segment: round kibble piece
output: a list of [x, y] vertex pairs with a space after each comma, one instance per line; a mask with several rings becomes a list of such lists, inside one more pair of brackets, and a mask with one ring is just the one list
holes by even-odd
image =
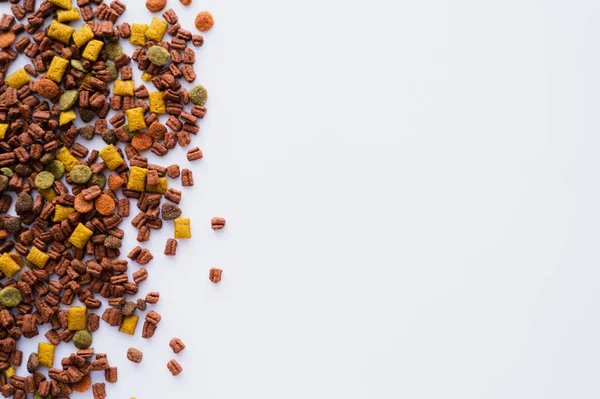
[[15, 205], [15, 211], [16, 211], [18, 215], [23, 215], [29, 212], [33, 209], [33, 205], [34, 205], [32, 196], [29, 194], [24, 192], [20, 194], [17, 198]]
[[134, 348], [129, 348], [127, 352], [127, 359], [131, 361], [136, 363], [140, 363], [141, 362], [143, 357], [143, 353], [139, 350]]
[[54, 179], [56, 180], [60, 180], [63, 176], [65, 172], [65, 167], [63, 163], [57, 160], [52, 161], [46, 165], [45, 170], [49, 172], [54, 175]]
[[78, 99], [78, 95], [79, 95], [77, 90], [67, 90], [60, 96], [59, 103], [59, 108], [61, 111], [65, 111], [71, 109]]
[[150, 134], [145, 132], [141, 132], [135, 134], [132, 140], [131, 144], [136, 150], [141, 151], [145, 151], [151, 148], [153, 144], [154, 140]]
[[103, 140], [106, 144], [116, 144], [118, 140], [114, 133], [114, 129], [106, 129], [102, 132], [101, 136]]
[[151, 12], [158, 12], [162, 10], [166, 7], [167, 1], [168, 0], [146, 0], [146, 5], [147, 9]]
[[102, 174], [93, 173], [92, 177], [88, 183], [87, 184], [88, 187], [93, 185], [97, 185], [102, 189], [105, 187], [106, 183], [106, 177]]
[[73, 338], [73, 342], [75, 346], [79, 349], [86, 349], [90, 347], [92, 343], [93, 340], [92, 335], [89, 331], [85, 330], [79, 330], [74, 334]]
[[36, 188], [41, 189], [46, 189], [50, 188], [53, 184], [55, 180], [55, 178], [54, 174], [48, 171], [40, 171], [42, 172], [38, 173], [35, 179], [35, 184]]
[[85, 165], [77, 165], [73, 167], [70, 173], [70, 178], [73, 183], [80, 184], [84, 184], [88, 182], [92, 176], [92, 169]]
[[91, 386], [92, 380], [91, 382], [91, 378], [89, 375], [85, 375], [81, 380], [72, 384], [73, 389], [78, 392], [86, 392]]
[[203, 105], [207, 102], [208, 94], [207, 90], [201, 85], [195, 85], [189, 92], [190, 99], [193, 104], [198, 105]]
[[163, 140], [165, 135], [167, 132], [167, 128], [161, 123], [157, 121], [155, 121], [150, 125], [149, 130], [150, 135], [156, 140]]
[[0, 304], [6, 307], [14, 307], [20, 304], [22, 300], [22, 296], [20, 291], [16, 288], [12, 287], [4, 287], [0, 292]]
[[92, 211], [94, 207], [94, 205], [93, 201], [88, 201], [84, 198], [82, 194], [78, 194], [75, 198], [74, 202], [74, 206], [75, 210], [81, 213], [86, 213]]
[[49, 99], [53, 99], [59, 94], [60, 90], [57, 84], [53, 81], [49, 79], [44, 78], [35, 83], [34, 88], [37, 93], [42, 97]]
[[91, 140], [94, 136], [95, 135], [94, 126], [88, 125], [89, 126], [85, 126], [79, 129], [79, 134], [83, 137], [88, 140]]
[[158, 66], [164, 66], [170, 61], [171, 57], [169, 51], [164, 48], [160, 46], [154, 45], [148, 49], [147, 56], [150, 61], [154, 64]]
[[212, 15], [207, 11], [203, 11], [198, 14], [195, 19], [195, 27], [201, 31], [207, 31], [211, 29], [214, 24], [214, 20]]
[[16, 34], [11, 31], [7, 31], [9, 32], [4, 32], [0, 33], [0, 48], [5, 48], [10, 47], [13, 42], [14, 42], [16, 38]]
[[104, 47], [106, 51], [107, 55], [109, 59], [113, 60], [123, 53], [123, 49], [121, 44], [117, 42], [108, 42]]
[[102, 194], [98, 197], [97, 197], [94, 203], [95, 207], [99, 214], [106, 216], [111, 215], [116, 208], [115, 202], [112, 197], [106, 194]]
[[192, 2], [192, 0], [180, 0], [181, 3], [185, 6], [189, 6]]

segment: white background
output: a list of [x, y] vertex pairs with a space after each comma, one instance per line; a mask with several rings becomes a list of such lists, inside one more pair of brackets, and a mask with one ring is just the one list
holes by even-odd
[[[198, 80], [209, 89], [209, 111], [193, 144], [202, 147], [206, 157], [193, 164], [196, 187], [184, 190], [183, 215], [192, 218], [193, 240], [181, 241], [176, 259], [163, 257], [164, 240], [173, 233], [169, 223], [148, 245], [156, 255], [140, 292], [161, 291], [158, 310], [164, 318], [152, 340], [131, 337], [102, 324], [93, 346], [119, 368], [119, 384], [107, 384], [108, 398], [319, 398], [502, 399], [597, 398], [600, 348], [598, 245], [600, 220], [598, 178], [600, 142], [598, 138], [600, 5], [594, 1], [473, 0], [373, 1], [196, 0], [186, 11], [176, 0], [168, 0], [190, 30], [197, 11], [211, 10], [216, 22], [197, 54]], [[144, 23], [151, 18], [140, 1], [129, 1], [125, 20]], [[124, 352], [132, 345], [146, 354], [140, 366], [126, 361]], [[228, 227], [217, 235], [208, 227], [211, 216], [226, 216]], [[178, 359], [185, 371], [173, 378], [164, 365], [172, 356]], [[173, 355], [167, 343], [177, 335], [189, 346], [179, 355]], [[207, 278], [210, 267], [223, 268], [223, 282], [214, 286]], [[190, 165], [179, 151], [160, 163]], [[62, 343], [57, 357], [73, 349]], [[32, 347], [21, 344], [27, 357]], [[128, 240], [124, 253], [136, 244]]]

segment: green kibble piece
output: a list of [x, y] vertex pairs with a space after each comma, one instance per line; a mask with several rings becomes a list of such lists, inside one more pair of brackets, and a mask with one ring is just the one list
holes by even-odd
[[171, 57], [169, 51], [162, 47], [157, 45], [149, 47], [147, 54], [148, 59], [154, 64], [158, 66], [164, 66], [170, 61]]
[[15, 174], [14, 173], [11, 169], [7, 167], [4, 167], [0, 169], [0, 170], [4, 175], [10, 178], [11, 177]]
[[111, 63], [107, 63], [105, 67], [108, 72], [109, 76], [109, 78], [111, 81], [115, 81], [118, 77], [118, 71], [115, 65]]
[[190, 101], [194, 104], [197, 105], [203, 105], [207, 102], [208, 94], [207, 90], [201, 85], [195, 85], [189, 92]]
[[81, 72], [85, 73], [89, 72], [83, 67], [83, 63], [81, 61], [77, 60], [71, 60], [71, 66], [75, 69]]
[[80, 127], [78, 131], [81, 136], [88, 140], [91, 140], [94, 136], [95, 135], [95, 131], [94, 126], [90, 125]]
[[0, 304], [6, 307], [14, 307], [20, 304], [22, 300], [22, 296], [20, 291], [16, 288], [12, 287], [4, 287], [0, 292]]
[[88, 182], [92, 176], [92, 170], [88, 166], [84, 165], [77, 165], [73, 167], [70, 173], [70, 178], [73, 183], [80, 184], [84, 184]]
[[109, 59], [113, 60], [122, 54], [123, 50], [121, 44], [118, 42], [107, 42], [104, 47], [106, 51], [107, 55]]
[[93, 337], [92, 339], [92, 335], [89, 331], [85, 330], [78, 330], [74, 335], [72, 340], [77, 349], [86, 349], [90, 347], [92, 343]]
[[93, 174], [91, 179], [88, 181], [87, 186], [90, 187], [94, 185], [98, 185], [103, 190], [106, 184], [106, 177], [102, 174]]
[[59, 103], [59, 109], [62, 111], [66, 111], [73, 107], [73, 105], [77, 102], [78, 98], [79, 95], [77, 90], [67, 90], [60, 96]]
[[55, 175], [52, 173], [48, 171], [43, 171], [38, 173], [35, 179], [35, 184], [36, 188], [41, 189], [46, 189], [50, 188], [53, 184], [55, 180]]
[[63, 163], [57, 160], [52, 161], [46, 165], [45, 170], [49, 172], [53, 175], [55, 180], [60, 180], [63, 176], [65, 172], [65, 167]]

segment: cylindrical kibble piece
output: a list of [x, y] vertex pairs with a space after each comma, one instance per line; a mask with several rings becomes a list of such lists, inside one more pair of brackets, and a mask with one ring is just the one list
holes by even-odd
[[134, 348], [129, 348], [127, 352], [127, 359], [135, 363], [139, 363], [141, 362], [143, 357], [143, 353], [139, 350]]

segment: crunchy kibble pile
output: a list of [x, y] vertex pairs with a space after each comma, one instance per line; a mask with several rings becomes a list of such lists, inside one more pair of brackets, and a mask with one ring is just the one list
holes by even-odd
[[[151, 251], [141, 245], [129, 250], [126, 260], [121, 255], [124, 232], [119, 226], [131, 214], [139, 243], [149, 242], [153, 231], [162, 228], [164, 223], [171, 223], [175, 235], [165, 243], [164, 255], [176, 255], [177, 239], [192, 238], [191, 223], [178, 206], [183, 193], [169, 186], [171, 180], [180, 179], [183, 187], [193, 186], [192, 170], [178, 165], [162, 166], [148, 159], [166, 155], [172, 148], [190, 146], [206, 113], [207, 89], [195, 83], [195, 48], [202, 46], [205, 38], [181, 27], [174, 9], [164, 10], [167, 0], [147, 0], [148, 10], [163, 13], [143, 23], [122, 21], [127, 5], [119, 0], [10, 0], [11, 13], [0, 16], [0, 201], [0, 392], [4, 397], [67, 398], [91, 389], [95, 399], [105, 399], [105, 383], [92, 383], [91, 372], [102, 371], [107, 384], [118, 382], [118, 368], [111, 366], [106, 355], [93, 350], [93, 336], [102, 322], [126, 334], [152, 338], [162, 317], [152, 309], [144, 314], [148, 305], [159, 302], [159, 292], [140, 293], [140, 286], [148, 276], [147, 265], [154, 259]], [[27, 355], [27, 376], [15, 375], [15, 370], [24, 360], [17, 342], [37, 336], [41, 326], [50, 328], [36, 351]], [[199, 31], [209, 30], [215, 21], [208, 12], [201, 12], [194, 22]], [[73, 354], [58, 361], [54, 357], [56, 346], [62, 343], [73, 345]], [[204, 155], [199, 147], [188, 148], [187, 161], [199, 161]], [[100, 148], [88, 148], [84, 143], [97, 135], [106, 143]], [[175, 354], [186, 348], [182, 341], [176, 337], [169, 343]], [[143, 353], [131, 347], [126, 357], [140, 363]], [[173, 359], [167, 365], [174, 376], [184, 369]], [[124, 54], [121, 42], [127, 40], [136, 47], [132, 54]], [[143, 72], [142, 82], [134, 82], [133, 67]], [[221, 230], [226, 221], [216, 217], [211, 226]], [[222, 271], [213, 268], [210, 279], [218, 283]], [[182, 87], [181, 80], [195, 85], [189, 91]], [[102, 310], [101, 296], [108, 301], [108, 307]], [[16, 59], [24, 67], [10, 67]], [[129, 260], [137, 264], [131, 274]], [[8, 214], [14, 202], [14, 214]]]

